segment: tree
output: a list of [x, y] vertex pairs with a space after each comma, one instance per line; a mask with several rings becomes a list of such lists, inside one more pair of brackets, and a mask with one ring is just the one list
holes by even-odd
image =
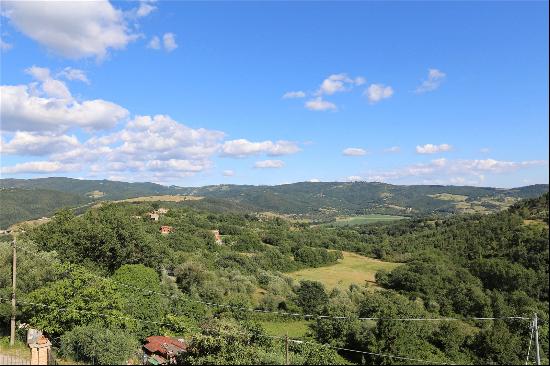
[[91, 273], [82, 267], [74, 265], [65, 265], [63, 273], [59, 273], [60, 279], [50, 283], [30, 293], [23, 303], [23, 317], [25, 321], [46, 332], [53, 335], [60, 335], [78, 326], [89, 324], [93, 322], [106, 327], [112, 326], [126, 328], [129, 320], [125, 319], [123, 308], [124, 302], [120, 293], [113, 283]]
[[[159, 277], [154, 269], [153, 269], [140, 264], [136, 265], [124, 265], [117, 270], [112, 277], [123, 300], [123, 311], [131, 317], [147, 321], [138, 323], [136, 322], [131, 323], [130, 331], [137, 335], [139, 339], [143, 339], [148, 336], [158, 334], [159, 329], [159, 325], [150, 322], [157, 322], [164, 317], [166, 305], [166, 301], [159, 295], [161, 290]], [[120, 283], [125, 285], [116, 285]]]
[[111, 365], [122, 364], [126, 364], [129, 358], [137, 354], [138, 346], [138, 342], [124, 331], [120, 329], [105, 328], [103, 325], [93, 324], [85, 326], [79, 326], [61, 336], [61, 354], [74, 360], [97, 364]]
[[325, 291], [324, 286], [320, 282], [305, 280], [300, 281], [299, 287], [295, 291], [297, 296], [296, 299], [296, 303], [307, 313], [315, 313], [319, 311], [322, 306], [326, 304], [328, 300], [328, 296]]

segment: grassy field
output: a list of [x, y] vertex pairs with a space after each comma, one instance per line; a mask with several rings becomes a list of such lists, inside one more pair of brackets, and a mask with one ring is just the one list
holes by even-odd
[[345, 226], [352, 225], [356, 225], [367, 224], [377, 222], [385, 222], [398, 220], [405, 219], [405, 217], [401, 216], [388, 215], [374, 214], [370, 214], [368, 215], [355, 216], [347, 217], [337, 218], [335, 222], [331, 222], [330, 225]]
[[261, 321], [261, 325], [262, 325], [267, 334], [274, 336], [284, 336], [288, 331], [288, 336], [291, 338], [305, 338], [309, 330], [308, 325], [312, 322], [304, 320], [290, 320], [288, 321]]
[[305, 280], [309, 280], [318, 281], [324, 284], [327, 289], [337, 288], [346, 289], [353, 283], [360, 285], [368, 284], [368, 286], [375, 286], [375, 275], [378, 271], [383, 270], [391, 271], [401, 264], [398, 263], [385, 262], [351, 253], [343, 251], [344, 257], [339, 263], [329, 266], [317, 268], [310, 268], [294, 272], [288, 274], [296, 281]]
[[203, 197], [197, 196], [175, 195], [159, 195], [155, 196], [146, 196], [126, 199], [114, 202], [153, 202], [157, 201], [174, 202], [197, 200], [203, 199]]

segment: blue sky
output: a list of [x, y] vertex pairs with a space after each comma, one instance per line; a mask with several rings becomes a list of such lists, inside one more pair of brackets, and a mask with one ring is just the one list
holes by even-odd
[[276, 184], [308, 180], [337, 181], [354, 180], [383, 181], [396, 184], [443, 184], [509, 187], [548, 182], [548, 2], [150, 2], [36, 3], [3, 1], [1, 71], [2, 99], [2, 177], [63, 176], [186, 185], [227, 184]]

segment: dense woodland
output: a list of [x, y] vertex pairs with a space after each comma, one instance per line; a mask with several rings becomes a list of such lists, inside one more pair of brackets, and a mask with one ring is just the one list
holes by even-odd
[[200, 187], [189, 187], [167, 186], [151, 183], [132, 183], [103, 180], [85, 180], [57, 177], [33, 179], [0, 179], [0, 198], [2, 202], [0, 209], [0, 230], [21, 221], [49, 216], [56, 210], [65, 207], [72, 207], [103, 200], [118, 200], [142, 196], [161, 195], [191, 195], [205, 197], [204, 200], [186, 202], [190, 206], [205, 210], [219, 212], [271, 212], [319, 222], [333, 221], [339, 215], [386, 214], [412, 217], [430, 214], [447, 215], [461, 212], [455, 201], [438, 195], [450, 195], [463, 196], [464, 200], [463, 205], [473, 207], [484, 212], [495, 212], [507, 207], [513, 200], [537, 197], [548, 191], [548, 185], [541, 184], [509, 189], [501, 189], [486, 187], [429, 185], [403, 186], [372, 182], [304, 182], [272, 186], [232, 185], [223, 185]]
[[[161, 204], [170, 210], [156, 222], [150, 221], [145, 213], [159, 207], [159, 203], [128, 203], [106, 204], [77, 215], [71, 210], [60, 210], [50, 222], [28, 230], [18, 236], [19, 254], [18, 319], [44, 330], [53, 340], [60, 356], [84, 362], [119, 363], [133, 357], [145, 337], [156, 334], [179, 335], [189, 341], [190, 349], [179, 361], [189, 364], [281, 364], [285, 358], [279, 340], [267, 337], [261, 321], [292, 321], [288, 316], [243, 310], [252, 308], [275, 312], [326, 315], [346, 319], [322, 318], [311, 321], [308, 343], [291, 343], [291, 362], [298, 364], [404, 364], [416, 362], [336, 350], [326, 345], [444, 363], [467, 364], [524, 364], [530, 333], [528, 320], [474, 321], [471, 317], [531, 316], [536, 312], [541, 320], [540, 337], [544, 364], [548, 364], [548, 315], [549, 271], [548, 211], [549, 197], [547, 193], [537, 198], [520, 201], [507, 210], [489, 215], [422, 216], [391, 223], [344, 227], [325, 226], [227, 209], [212, 210], [177, 203]], [[331, 265], [342, 259], [342, 250], [405, 264], [392, 271], [377, 273], [378, 291], [359, 283], [346, 290], [327, 290], [321, 283], [310, 281], [293, 282], [286, 274], [299, 269]], [[11, 249], [6, 236], [0, 248], [0, 299], [11, 299]], [[396, 321], [391, 318], [434, 318], [455, 317], [463, 320], [444, 322]], [[9, 303], [0, 303], [1, 328], [7, 329], [10, 312]], [[159, 225], [171, 225], [175, 231], [168, 235], [159, 234]], [[220, 230], [223, 245], [216, 244], [212, 230]], [[377, 321], [359, 320], [363, 317], [380, 317]]]

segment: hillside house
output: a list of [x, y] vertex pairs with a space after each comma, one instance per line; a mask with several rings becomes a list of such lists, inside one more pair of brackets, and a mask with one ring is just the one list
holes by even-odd
[[221, 236], [219, 230], [212, 230], [212, 232], [215, 238], [215, 243], [219, 245], [223, 244], [223, 241]]
[[151, 221], [158, 221], [160, 216], [159, 214], [155, 212], [152, 212], [147, 214], [149, 217]]
[[160, 227], [160, 233], [164, 235], [170, 234], [170, 233], [174, 231], [173, 227], [172, 226], [164, 225]]
[[166, 208], [161, 208], [163, 207], [159, 208], [158, 210], [154, 211], [160, 215], [161, 215], [165, 214], [170, 210]]
[[145, 339], [147, 343], [143, 346], [145, 364], [156, 365], [177, 364], [177, 355], [187, 351], [187, 346], [184, 340], [171, 337], [161, 336], [151, 336]]

